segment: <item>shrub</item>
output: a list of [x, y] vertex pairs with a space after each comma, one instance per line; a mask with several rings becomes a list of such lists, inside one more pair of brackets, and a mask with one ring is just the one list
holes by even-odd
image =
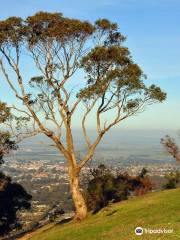
[[11, 182], [11, 178], [6, 176], [1, 171], [0, 173], [0, 235], [7, 233], [11, 230], [16, 228], [20, 226], [20, 222], [18, 220], [17, 216], [17, 212], [26, 209], [30, 209], [31, 203], [30, 205], [31, 197], [20, 184]]
[[140, 195], [144, 194], [152, 189], [152, 184], [148, 176], [146, 176], [148, 170], [143, 169], [139, 175], [134, 177], [130, 176], [126, 173], [119, 173], [113, 174], [111, 169], [109, 169], [103, 165], [99, 165], [98, 168], [93, 169], [90, 171], [91, 177], [87, 184], [86, 197], [87, 205], [89, 210], [91, 210], [95, 213], [105, 206], [110, 202], [117, 202], [128, 199], [129, 195], [133, 194]]
[[174, 172], [172, 172], [168, 174], [165, 175], [165, 180], [166, 178], [167, 182], [164, 186], [165, 189], [174, 189], [178, 186], [177, 185], [180, 181], [180, 172], [178, 171]]

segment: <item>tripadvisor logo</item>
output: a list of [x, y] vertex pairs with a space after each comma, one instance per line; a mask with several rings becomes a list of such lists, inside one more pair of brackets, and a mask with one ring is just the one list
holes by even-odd
[[143, 233], [143, 228], [139, 227], [138, 226], [135, 230], [135, 234], [138, 235], [142, 235]]
[[136, 227], [135, 232], [136, 235], [142, 235], [143, 233], [146, 234], [168, 234], [173, 233], [173, 229], [160, 228], [158, 229], [153, 229], [138, 227]]

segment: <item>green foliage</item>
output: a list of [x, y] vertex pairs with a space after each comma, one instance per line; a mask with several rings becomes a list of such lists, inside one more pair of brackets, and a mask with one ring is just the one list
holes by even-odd
[[[15, 150], [17, 149], [17, 145], [15, 143], [11, 138], [11, 136], [9, 132], [5, 131], [0, 131], [0, 164], [3, 163], [3, 159], [4, 155], [9, 153], [11, 150]], [[10, 112], [10, 108], [9, 107], [8, 108], [6, 103], [0, 102], [0, 124], [2, 124], [11, 119], [12, 119], [12, 116]]]
[[[67, 79], [71, 77], [77, 69], [82, 68], [86, 75], [86, 86], [77, 93], [77, 97], [87, 101], [96, 98], [102, 99], [105, 108], [103, 110], [107, 109], [105, 99], [112, 100], [115, 102], [114, 106], [119, 106], [123, 105], [122, 109], [125, 113], [132, 114], [139, 110], [145, 103], [150, 104], [154, 102], [161, 102], [165, 100], [166, 95], [160, 88], [153, 85], [149, 87], [145, 86], [143, 81], [146, 77], [141, 69], [132, 59], [128, 48], [123, 46], [125, 38], [120, 32], [116, 23], [112, 23], [107, 19], [98, 19], [94, 24], [84, 21], [64, 17], [61, 13], [38, 12], [24, 20], [18, 17], [12, 17], [0, 22], [0, 51], [8, 59], [10, 56], [6, 54], [10, 46], [16, 53], [19, 62], [21, 46], [24, 46], [33, 56], [35, 62], [40, 71], [46, 76], [37, 76], [32, 78], [30, 82], [30, 86], [41, 88], [40, 94], [44, 96], [49, 90], [55, 98], [57, 94], [54, 88], [57, 87], [56, 90], [60, 90], [60, 79], [55, 79], [54, 75], [59, 71], [62, 76]], [[34, 96], [28, 101], [32, 104], [37, 103], [38, 96]], [[48, 83], [48, 89], [44, 92], [42, 87]], [[13, 65], [13, 61], [8, 60], [9, 64], [16, 70]], [[83, 48], [91, 45], [88, 51]], [[46, 67], [43, 71], [41, 64]], [[108, 108], [111, 101], [108, 102], [107, 106]], [[96, 43], [93, 48], [92, 42]], [[47, 102], [48, 98], [43, 100]], [[51, 56], [50, 60], [47, 56]], [[40, 109], [43, 109], [43, 104]], [[104, 96], [106, 93], [106, 99]]]
[[16, 143], [12, 140], [11, 141], [11, 137], [9, 133], [7, 132], [0, 132], [0, 163], [4, 162], [3, 161], [3, 159], [4, 155], [9, 153], [10, 151], [18, 149], [17, 148], [17, 147]]
[[148, 170], [144, 167], [143, 167], [139, 175], [140, 179], [141, 178], [147, 177], [146, 176], [148, 172]]
[[[128, 98], [129, 102], [134, 101], [134, 96], [136, 96], [137, 102], [139, 106], [143, 101], [143, 99], [148, 102], [153, 101], [157, 101], [161, 102], [165, 100], [166, 94], [162, 92], [160, 88], [153, 85], [146, 87], [143, 82], [146, 77], [143, 73], [139, 66], [133, 62], [130, 56], [128, 49], [124, 47], [120, 46], [111, 45], [109, 46], [98, 46], [91, 50], [82, 60], [81, 65], [85, 70], [87, 74], [87, 87], [81, 90], [80, 95], [83, 99], [93, 98], [97, 96], [101, 96], [106, 93], [110, 91], [117, 94], [122, 95], [126, 92], [126, 98]], [[125, 108], [129, 108], [128, 103]]]
[[7, 105], [6, 103], [0, 102], [0, 124], [1, 124], [10, 119], [11, 116], [10, 109]]
[[87, 36], [92, 34], [93, 30], [93, 26], [89, 23], [87, 22], [63, 17], [61, 13], [55, 13], [39, 12], [33, 16], [31, 16], [26, 19], [27, 28], [27, 34], [28, 38], [27, 39], [29, 43], [29, 47], [33, 47], [40, 42], [53, 41], [58, 41], [64, 44], [69, 41], [73, 39], [78, 41], [80, 39], [87, 37]]
[[161, 91], [161, 89], [153, 84], [154, 85], [152, 85], [147, 89], [146, 94], [147, 96], [148, 94], [149, 98], [153, 100], [153, 99], [159, 101], [159, 102], [163, 102], [166, 98], [166, 94]]
[[46, 42], [47, 38], [52, 40], [57, 39], [55, 40], [67, 41], [71, 38], [75, 37], [78, 38], [83, 35], [87, 35], [92, 33], [93, 29], [92, 25], [87, 22], [83, 22], [79, 20], [76, 20], [62, 17], [62, 14], [58, 13], [39, 12], [33, 16], [29, 17], [25, 20], [18, 17], [11, 17], [7, 19], [0, 22], [0, 45], [10, 44], [12, 46], [18, 46], [18, 44], [23, 43], [24, 40], [28, 42], [31, 47], [35, 46], [38, 42], [43, 41], [41, 42]]
[[128, 195], [129, 195], [128, 188], [124, 182], [116, 181], [116, 180], [112, 173], [102, 165], [101, 165], [97, 168], [99, 169], [94, 169], [92, 172], [93, 177], [94, 178], [89, 181], [87, 189], [87, 195], [86, 197], [88, 205], [89, 210], [93, 210], [94, 212], [95, 213], [105, 206], [110, 202], [108, 201], [119, 201], [127, 199]]
[[128, 199], [128, 196], [133, 193], [137, 195], [141, 195], [151, 190], [152, 186], [150, 179], [146, 175], [147, 171], [144, 167], [140, 173], [137, 177], [132, 177], [125, 173], [118, 173], [114, 175], [111, 170], [107, 168], [103, 165], [99, 165], [99, 167], [91, 170], [92, 177], [89, 181], [87, 185], [87, 191], [86, 195], [87, 203], [89, 210], [91, 210], [95, 213], [105, 206], [110, 202], [117, 202]]
[[21, 18], [17, 17], [10, 17], [3, 21], [0, 21], [0, 46], [3, 47], [7, 46], [17, 47], [23, 40], [25, 33], [26, 32], [23, 24], [23, 20]]
[[102, 30], [106, 31], [113, 30], [117, 30], [117, 24], [113, 23], [112, 23], [107, 19], [98, 19], [95, 23], [96, 27]]
[[18, 211], [26, 209], [30, 209], [30, 203], [31, 197], [20, 184], [11, 182], [11, 178], [6, 176], [1, 172], [0, 173], [0, 235], [2, 235], [6, 234], [11, 230], [17, 227], [17, 226], [20, 227], [20, 222], [18, 221], [17, 214]]
[[180, 181], [180, 172], [178, 171], [174, 172], [170, 172], [170, 173], [165, 175], [165, 180], [166, 178], [167, 182], [164, 186], [165, 189], [173, 189], [177, 187], [177, 185]]

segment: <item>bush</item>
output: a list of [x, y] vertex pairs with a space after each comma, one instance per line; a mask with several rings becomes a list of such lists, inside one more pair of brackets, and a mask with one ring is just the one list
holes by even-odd
[[177, 185], [180, 181], [180, 172], [176, 171], [177, 172], [172, 172], [168, 174], [165, 175], [165, 180], [166, 178], [167, 182], [164, 186], [165, 189], [174, 189], [178, 186]]
[[31, 199], [31, 197], [20, 184], [11, 182], [11, 178], [5, 175], [1, 172], [0, 173], [0, 235], [2, 235], [8, 233], [9, 231], [18, 227], [19, 229], [20, 223], [17, 217], [17, 212], [26, 209], [30, 209], [31, 205], [30, 203]]
[[141, 195], [152, 189], [152, 185], [150, 180], [148, 176], [146, 176], [147, 172], [144, 168], [138, 176], [134, 177], [129, 176], [127, 173], [119, 173], [113, 174], [111, 170], [107, 168], [103, 165], [99, 165], [98, 168], [93, 169], [90, 171], [92, 176], [88, 182], [87, 185], [86, 197], [88, 209], [93, 211], [95, 213], [105, 206], [110, 202], [117, 202], [128, 199], [128, 196], [133, 193], [137, 195]]
[[148, 192], [149, 191], [151, 191], [153, 186], [151, 181], [148, 175], [147, 174], [148, 172], [146, 168], [143, 168], [138, 176], [137, 176], [133, 178], [132, 177], [132, 182], [136, 182], [135, 183], [135, 185], [132, 183], [133, 185], [132, 190], [133, 190], [135, 195], [142, 195]]

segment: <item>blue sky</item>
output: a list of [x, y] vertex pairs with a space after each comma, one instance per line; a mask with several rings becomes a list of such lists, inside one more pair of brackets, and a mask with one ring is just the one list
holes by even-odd
[[[31, 15], [40, 10], [44, 11], [61, 12], [66, 16], [93, 21], [99, 18], [107, 18], [118, 23], [121, 31], [127, 38], [126, 44], [129, 48], [135, 61], [139, 64], [147, 75], [149, 83], [154, 83], [160, 86], [168, 95], [166, 103], [151, 106], [148, 110], [137, 117], [128, 120], [122, 124], [122, 128], [159, 128], [180, 129], [180, 42], [180, 0], [153, 0], [149, 1], [143, 0], [96, 0], [86, 1], [78, 0], [74, 1], [66, 0], [15, 0], [1, 0], [1, 11], [0, 18], [3, 19], [13, 15], [24, 17]], [[0, 100], [6, 99], [6, 86], [2, 86], [4, 94], [0, 90]]]

